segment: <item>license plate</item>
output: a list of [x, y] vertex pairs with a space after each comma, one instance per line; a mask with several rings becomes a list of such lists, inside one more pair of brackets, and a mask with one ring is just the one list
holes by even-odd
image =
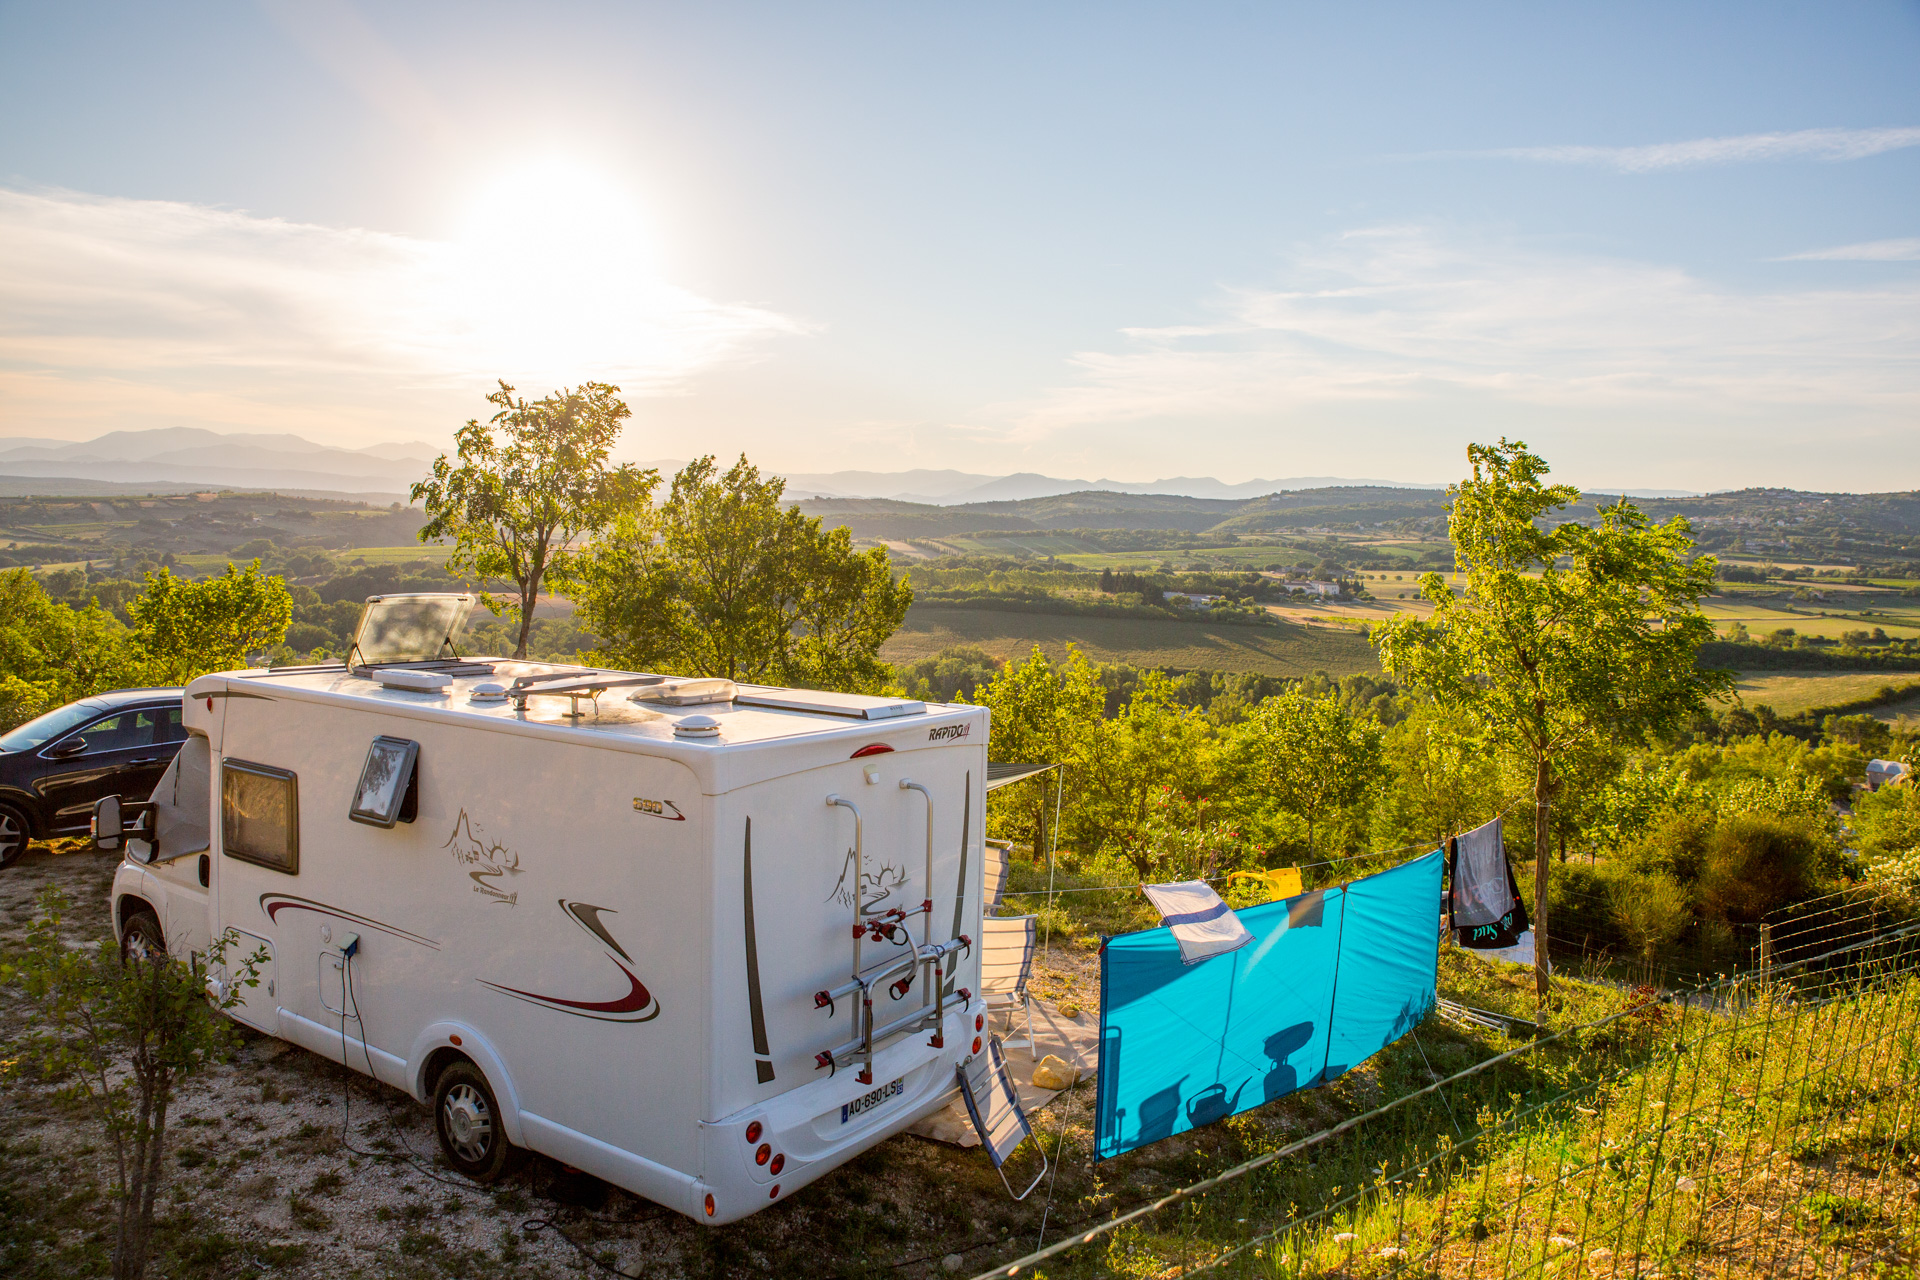
[[841, 1109], [841, 1121], [843, 1125], [880, 1105], [889, 1099], [904, 1093], [904, 1078], [896, 1078], [887, 1084], [871, 1091], [843, 1105]]

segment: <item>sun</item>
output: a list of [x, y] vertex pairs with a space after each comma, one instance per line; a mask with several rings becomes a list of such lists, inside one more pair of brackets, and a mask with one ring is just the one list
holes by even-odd
[[556, 271], [571, 272], [609, 263], [635, 263], [651, 259], [652, 238], [638, 193], [613, 178], [605, 169], [568, 157], [549, 157], [509, 169], [493, 177], [476, 193], [463, 220], [460, 241], [496, 267], [525, 272]]
[[483, 354], [503, 369], [538, 375], [616, 366], [635, 358], [653, 328], [647, 321], [662, 290], [655, 237], [638, 193], [602, 168], [570, 157], [549, 157], [503, 170], [482, 186], [470, 201], [456, 239], [456, 288], [465, 326]]

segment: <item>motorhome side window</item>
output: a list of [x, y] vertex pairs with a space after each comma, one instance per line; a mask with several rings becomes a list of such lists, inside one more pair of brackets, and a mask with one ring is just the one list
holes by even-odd
[[419, 748], [417, 742], [383, 735], [373, 738], [348, 816], [353, 821], [390, 829], [398, 822], [411, 822], [415, 819], [417, 761]]
[[297, 777], [291, 771], [230, 759], [223, 761], [222, 796], [223, 847], [225, 855], [291, 874], [298, 873], [298, 812]]

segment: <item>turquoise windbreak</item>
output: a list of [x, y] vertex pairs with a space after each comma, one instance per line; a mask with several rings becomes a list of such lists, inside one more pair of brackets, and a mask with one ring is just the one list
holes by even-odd
[[1410, 1031], [1434, 1005], [1444, 854], [1437, 851], [1347, 885], [1237, 911], [1256, 941], [1233, 952], [1186, 966], [1170, 929], [1163, 927], [1111, 938], [1102, 952], [1102, 1004], [1096, 1111], [1096, 1155], [1105, 1159], [1337, 1077]]

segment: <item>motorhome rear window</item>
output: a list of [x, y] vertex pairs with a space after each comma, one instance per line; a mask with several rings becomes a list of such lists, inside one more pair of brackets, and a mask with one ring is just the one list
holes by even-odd
[[298, 873], [298, 813], [297, 776], [291, 771], [227, 758], [223, 763], [222, 792], [223, 847], [225, 855], [291, 874]]

